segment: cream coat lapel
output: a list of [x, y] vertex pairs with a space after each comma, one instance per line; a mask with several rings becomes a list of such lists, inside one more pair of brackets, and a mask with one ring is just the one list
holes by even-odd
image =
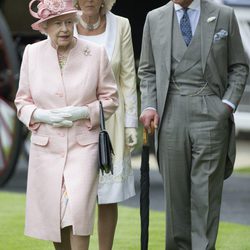
[[201, 1], [201, 17], [200, 15], [201, 21], [201, 48], [202, 60], [202, 64], [203, 74], [205, 71], [205, 69], [208, 55], [213, 42], [214, 33], [218, 18], [219, 13], [219, 9], [211, 5], [206, 1]]
[[114, 52], [115, 44], [117, 37], [117, 20], [116, 16], [112, 13], [111, 12], [107, 12], [106, 16], [107, 20], [106, 32], [105, 45], [106, 50], [108, 54], [109, 59], [110, 61], [112, 57]]

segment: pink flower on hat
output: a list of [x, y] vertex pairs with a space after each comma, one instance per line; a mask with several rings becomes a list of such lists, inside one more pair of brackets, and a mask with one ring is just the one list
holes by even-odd
[[[72, 0], [31, 0], [29, 4], [29, 10], [32, 16], [38, 19], [40, 19], [39, 20], [31, 25], [31, 27], [35, 30], [40, 30], [40, 32], [43, 28], [39, 25], [43, 22], [49, 19], [62, 15], [72, 13], [77, 13], [78, 11], [74, 6]], [[34, 2], [38, 2], [37, 8], [37, 12], [36, 12], [32, 10], [32, 6]]]
[[53, 13], [57, 13], [63, 11], [65, 7], [65, 1], [61, 0], [44, 0], [44, 4], [48, 10], [52, 12]]
[[48, 18], [46, 17], [50, 16], [51, 13], [48, 9], [40, 8], [38, 12], [39, 13], [37, 13], [40, 18]]
[[59, 14], [60, 13], [64, 10], [65, 6], [65, 2], [62, 0], [45, 0], [40, 2], [38, 6], [38, 16], [42, 18], [46, 18], [51, 15], [55, 14]]

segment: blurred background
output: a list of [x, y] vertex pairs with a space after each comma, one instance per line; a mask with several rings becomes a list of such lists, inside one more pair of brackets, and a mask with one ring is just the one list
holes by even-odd
[[[20, 192], [24, 192], [26, 188], [27, 168], [29, 141], [29, 136], [28, 132], [20, 123], [17, 119], [13, 102], [14, 97], [17, 89], [20, 65], [24, 48], [28, 43], [32, 43], [45, 38], [38, 32], [33, 31], [30, 26], [34, 21], [29, 13], [28, 8], [29, 0], [0, 0], [0, 186], [2, 190], [11, 190]], [[112, 12], [128, 18], [131, 24], [134, 50], [136, 62], [139, 60], [141, 45], [141, 41], [143, 26], [147, 12], [168, 2], [165, 0], [145, 0], [142, 2], [131, 0], [117, 0]], [[237, 150], [236, 169], [244, 169], [241, 173], [245, 176], [250, 177], [250, 90], [250, 82], [248, 81], [243, 97], [236, 113], [235, 118], [237, 133]], [[250, 58], [250, 0], [213, 0], [219, 3], [232, 6], [235, 10], [246, 52]], [[140, 154], [142, 145], [141, 126], [139, 129], [139, 142], [133, 154], [133, 165], [135, 169], [136, 182], [138, 185], [139, 177]], [[242, 221], [250, 225], [250, 199], [247, 192], [244, 197], [237, 196], [245, 202], [239, 202], [240, 206], [245, 206], [246, 208], [243, 213]], [[163, 201], [161, 195], [162, 190], [160, 186], [152, 184], [153, 192], [156, 192], [151, 196], [157, 199], [154, 209], [163, 210]], [[237, 175], [232, 182], [244, 185], [243, 189], [238, 186], [234, 186], [236, 189], [236, 196], [240, 193], [249, 191], [250, 185], [246, 185], [246, 182], [250, 183], [249, 179], [243, 181]], [[152, 171], [152, 182], [160, 183], [160, 177], [154, 172], [157, 172], [157, 164], [153, 155], [151, 155], [150, 163]], [[127, 205], [137, 206], [138, 196], [123, 204]], [[234, 191], [230, 189], [227, 194], [230, 199]], [[229, 220], [233, 216], [229, 213], [225, 218]], [[246, 214], [248, 217], [247, 221], [245, 218]], [[138, 88], [138, 97], [139, 95], [139, 86]]]

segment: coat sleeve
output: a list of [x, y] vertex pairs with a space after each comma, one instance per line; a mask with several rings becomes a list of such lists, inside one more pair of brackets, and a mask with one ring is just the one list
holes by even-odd
[[142, 44], [140, 60], [138, 74], [139, 79], [140, 77], [141, 102], [141, 111], [149, 107], [156, 109], [157, 109], [157, 102], [156, 97], [157, 99], [156, 86], [156, 74], [155, 63], [154, 59], [150, 33], [150, 15], [148, 14], [146, 18], [146, 19], [143, 32]]
[[17, 110], [17, 115], [20, 120], [21, 121], [26, 125], [28, 129], [32, 130], [36, 130], [39, 126], [39, 124], [37, 124], [31, 125], [31, 118], [34, 111], [37, 108], [34, 103], [31, 94], [30, 90], [29, 73], [29, 57], [30, 45], [27, 45], [24, 51], [21, 67], [20, 72], [19, 86], [16, 95], [15, 102], [14, 100]]
[[133, 48], [132, 41], [131, 32], [131, 28], [128, 19], [123, 18], [121, 21], [122, 22], [121, 45], [121, 62], [120, 60], [121, 69], [119, 79], [124, 100], [125, 120], [125, 127], [138, 127], [137, 101], [136, 77], [135, 70], [135, 65]]
[[98, 125], [99, 125], [99, 100], [102, 101], [105, 119], [107, 119], [114, 113], [118, 106], [118, 98], [117, 85], [115, 81], [114, 75], [112, 71], [106, 51], [104, 47], [100, 47], [100, 60], [99, 75], [98, 79], [99, 79], [96, 92], [97, 97], [97, 101], [95, 101], [87, 105], [89, 109], [90, 117], [90, 125], [89, 129]]
[[228, 52], [228, 86], [224, 95], [222, 99], [227, 100], [232, 103], [237, 107], [238, 105], [244, 90], [249, 70], [247, 61], [244, 49], [242, 43], [240, 34], [237, 21], [234, 13], [232, 9], [231, 15], [230, 22], [229, 28], [230, 27], [229, 33]]

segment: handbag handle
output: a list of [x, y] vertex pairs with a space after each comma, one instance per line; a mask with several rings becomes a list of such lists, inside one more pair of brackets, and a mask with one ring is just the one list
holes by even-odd
[[100, 127], [101, 131], [105, 130], [105, 124], [104, 113], [102, 103], [103, 102], [99, 101], [100, 113]]

